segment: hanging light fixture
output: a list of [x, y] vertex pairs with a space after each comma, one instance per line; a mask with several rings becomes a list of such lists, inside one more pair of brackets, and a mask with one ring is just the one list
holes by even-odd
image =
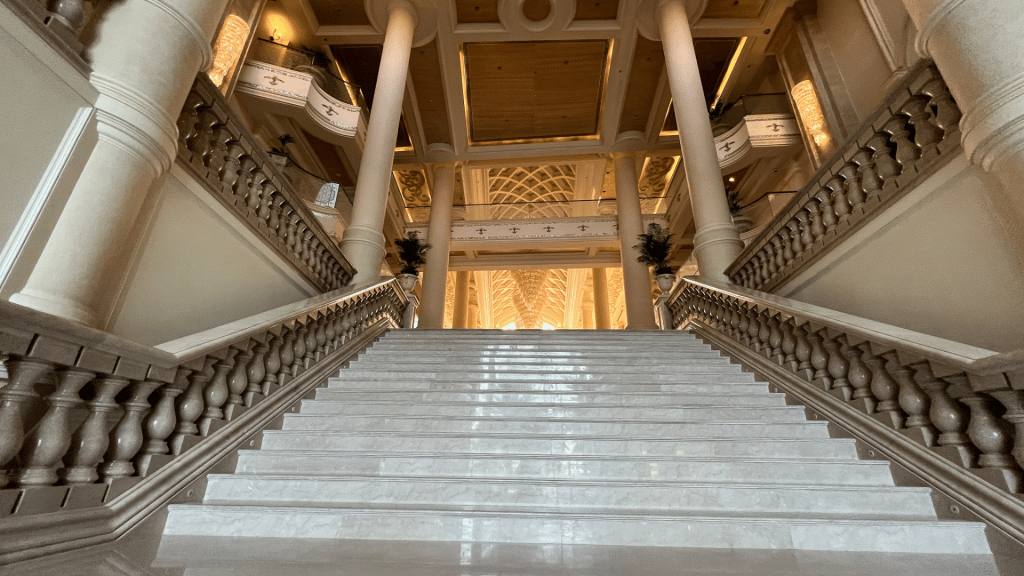
[[215, 44], [213, 65], [207, 74], [217, 87], [221, 87], [227, 74], [232, 70], [240, 57], [245, 42], [249, 35], [250, 27], [243, 19], [235, 15], [229, 15], [225, 20]]
[[825, 122], [821, 106], [813, 85], [810, 80], [805, 80], [792, 87], [792, 95], [805, 130], [818, 148], [823, 149], [828, 145], [830, 138], [825, 126]]

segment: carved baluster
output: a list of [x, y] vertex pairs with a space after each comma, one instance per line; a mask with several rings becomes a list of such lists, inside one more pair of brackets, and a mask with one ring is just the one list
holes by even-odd
[[749, 319], [749, 324], [747, 336], [744, 342], [748, 347], [755, 351], [759, 350], [759, 340], [760, 326], [758, 313], [755, 307], [751, 306], [747, 311], [747, 315]]
[[273, 184], [271, 182], [267, 181], [262, 188], [259, 203], [256, 209], [256, 217], [262, 222], [266, 223], [269, 227], [270, 221], [271, 207], [273, 196], [277, 191]]
[[780, 319], [778, 314], [772, 314], [768, 320], [769, 331], [768, 348], [767, 356], [774, 361], [781, 364], [785, 357], [781, 346], [783, 338], [782, 332], [780, 328]]
[[736, 316], [738, 320], [734, 334], [735, 339], [740, 342], [746, 342], [750, 321], [748, 311], [743, 303], [737, 303], [737, 312]]
[[330, 309], [324, 320], [325, 348], [326, 353], [337, 349], [337, 345], [335, 323], [337, 313], [335, 309]]
[[241, 158], [245, 153], [245, 149], [236, 141], [232, 141], [227, 144], [227, 150], [224, 156], [224, 161], [219, 174], [222, 190], [226, 193], [234, 194], [234, 191], [241, 176]]
[[844, 400], [850, 400], [852, 397], [853, 389], [848, 380], [848, 372], [850, 364], [841, 350], [836, 338], [828, 336], [827, 332], [822, 332], [826, 336], [823, 341], [823, 345], [828, 353], [828, 362], [827, 366], [828, 372], [831, 378], [831, 385], [830, 390], [835, 390], [842, 396]]
[[[39, 397], [34, 388], [44, 376], [52, 370], [52, 366], [47, 363], [8, 357], [5, 363], [8, 375], [8, 384], [0, 389], [0, 467], [7, 465], [21, 450], [25, 436], [23, 409]], [[7, 472], [0, 468], [0, 488], [7, 483]]]
[[958, 127], [962, 115], [959, 109], [942, 79], [937, 77], [923, 86], [921, 92], [930, 97], [930, 104], [935, 107], [935, 121], [939, 128], [943, 129], [946, 135]]
[[849, 362], [848, 378], [853, 389], [851, 400], [859, 402], [867, 414], [875, 413], [876, 402], [871, 390], [871, 383], [873, 375], [872, 370], [864, 361], [865, 349], [869, 348], [870, 344], [866, 342], [860, 346], [849, 345], [849, 338], [844, 337], [843, 344], [843, 351]]
[[[262, 384], [265, 376], [265, 356], [269, 346], [262, 342], [258, 342], [253, 349], [253, 356], [246, 367], [247, 373], [247, 385], [244, 398], [246, 406], [251, 406], [258, 403], [265, 395]], [[268, 386], [267, 392], [270, 391]]]
[[278, 376], [278, 383], [282, 385], [286, 384], [286, 377], [292, 375], [292, 367], [295, 357], [294, 350], [295, 336], [293, 328], [289, 327], [282, 327], [282, 345], [280, 350], [281, 366]]
[[781, 363], [786, 367], [792, 371], [796, 370], [798, 363], [795, 353], [797, 344], [796, 342], [793, 318], [789, 318], [779, 324], [782, 332], [782, 341], [781, 345], [782, 357]]
[[872, 158], [875, 172], [882, 180], [884, 188], [884, 182], [898, 175], [902, 172], [902, 168], [899, 162], [897, 162], [890, 146], [888, 134], [879, 132], [870, 138], [865, 146], [873, 151]]
[[938, 433], [929, 419], [930, 402], [929, 397], [918, 385], [912, 376], [912, 371], [899, 363], [898, 356], [894, 356], [892, 373], [898, 385], [899, 389], [897, 400], [901, 410], [907, 415], [904, 425], [913, 436], [927, 446], [934, 446]]
[[944, 139], [944, 130], [935, 124], [930, 107], [930, 96], [914, 96], [902, 107], [901, 112], [909, 117], [909, 123], [914, 129], [914, 143], [919, 148], [921, 157], [927, 154], [938, 155], [938, 143]]
[[835, 175], [825, 183], [824, 189], [829, 192], [834, 212], [840, 221], [848, 219], [851, 211], [850, 205], [847, 198], [843, 179], [839, 175]]
[[233, 191], [235, 199], [235, 206], [244, 206], [249, 189], [253, 181], [253, 173], [259, 166], [251, 156], [245, 155], [240, 158], [240, 165], [239, 174], [234, 186]]
[[167, 440], [175, 430], [177, 423], [175, 400], [185, 389], [188, 384], [187, 378], [191, 371], [187, 369], [179, 369], [173, 385], [163, 387], [158, 390], [159, 397], [155, 405], [146, 418], [144, 428], [146, 441], [142, 449], [142, 456], [155, 456], [169, 453], [172, 449], [167, 445]]
[[284, 198], [276, 189], [271, 195], [269, 204], [268, 205], [268, 226], [272, 233], [280, 235], [282, 203], [284, 202]]
[[297, 321], [295, 331], [295, 339], [293, 345], [294, 359], [292, 367], [292, 374], [296, 377], [303, 368], [307, 367], [304, 362], [306, 354], [306, 341], [307, 329], [305, 325]]
[[843, 179], [842, 185], [845, 199], [849, 204], [851, 213], [857, 210], [864, 201], [865, 197], [860, 181], [857, 164], [851, 161], [844, 164], [838, 172], [839, 176]]
[[1012, 492], [1019, 492], [1021, 487], [1021, 476], [1011, 452], [1014, 448], [1013, 431], [1010, 422], [996, 416], [993, 412], [989, 397], [982, 395], [972, 395], [960, 399], [970, 410], [970, 417], [967, 433], [973, 445], [981, 452], [978, 463], [983, 469], [984, 476], [990, 480], [1001, 480], [1005, 488]]
[[884, 416], [885, 421], [892, 424], [894, 428], [901, 428], [903, 423], [903, 415], [897, 400], [899, 392], [898, 384], [892, 377], [886, 366], [885, 358], [874, 355], [869, 346], [865, 346], [864, 361], [872, 371], [871, 391], [878, 403], [875, 408], [876, 412]]
[[811, 197], [805, 207], [809, 214], [810, 224], [810, 229], [812, 237], [812, 241], [806, 244], [809, 246], [824, 236], [826, 228], [823, 222], [821, 209], [820, 208], [821, 203], [817, 197]]
[[812, 348], [808, 333], [804, 325], [797, 325], [794, 329], [793, 333], [796, 341], [796, 345], [794, 354], [797, 361], [796, 372], [809, 381], [813, 380], [814, 374], [814, 370], [811, 364]]
[[178, 143], [182, 150], [191, 150], [192, 142], [198, 134], [198, 128], [199, 110], [203, 105], [203, 101], [200, 95], [194, 92], [190, 92], [186, 98], [185, 104], [176, 121], [176, 125], [178, 133]]
[[233, 363], [227, 381], [229, 396], [227, 401], [228, 405], [229, 417], [233, 418], [237, 409], [231, 406], [246, 406], [245, 400], [243, 397], [249, 384], [248, 379], [248, 365], [254, 353], [251, 349], [247, 349], [251, 342], [245, 342], [236, 349], [233, 358]]
[[962, 405], [951, 397], [948, 393], [949, 382], [935, 378], [930, 366], [926, 361], [912, 366], [916, 373], [920, 386], [930, 396], [930, 404], [928, 413], [929, 419], [939, 432], [936, 442], [939, 446], [949, 446], [954, 448], [959, 455], [961, 461], [965, 467], [969, 467], [973, 459], [973, 455], [966, 450], [969, 440], [966, 432], [968, 424], [968, 414]]
[[920, 156], [920, 151], [913, 142], [909, 138], [910, 133], [908, 129], [908, 118], [901, 114], [895, 114], [892, 119], [883, 126], [883, 131], [889, 133], [892, 141], [896, 146], [896, 151], [895, 158], [903, 168], [905, 172]]
[[803, 247], [802, 251], [810, 248], [814, 242], [815, 238], [811, 230], [811, 212], [805, 207], [798, 212], [796, 216], [799, 223], [800, 241]]
[[197, 123], [197, 131], [195, 136], [190, 143], [190, 150], [193, 154], [193, 159], [203, 166], [206, 166], [209, 161], [209, 155], [212, 150], [214, 142], [214, 135], [221, 122], [212, 108], [202, 108], [199, 113], [199, 117]]
[[811, 364], [814, 370], [813, 378], [813, 382], [820, 385], [826, 390], [832, 389], [832, 379], [828, 372], [829, 354], [823, 345], [826, 331], [822, 330], [808, 332], [808, 339], [811, 345]]
[[263, 194], [264, 184], [268, 178], [260, 169], [256, 169], [252, 174], [246, 199], [246, 209], [251, 212], [256, 213], [261, 203]]
[[345, 335], [344, 321], [345, 305], [340, 305], [335, 311], [334, 319], [335, 339], [335, 348], [339, 348], [346, 342]]
[[857, 181], [859, 184], [859, 190], [856, 194], [851, 190], [849, 197], [852, 202], [855, 197], [861, 201], [857, 204], [864, 202], [867, 198], [878, 194], [882, 188], [884, 183], [882, 179], [875, 170], [875, 165], [873, 155], [873, 150], [866, 148], [860, 148], [854, 155], [852, 160], [857, 166]]
[[1018, 465], [1024, 469], [1024, 391], [1018, 390], [989, 391], [990, 396], [994, 397], [1007, 409], [1002, 418], [1013, 425], [1013, 446], [1011, 453]]
[[217, 359], [208, 357], [202, 370], [192, 372], [188, 378], [189, 384], [182, 395], [177, 399], [177, 425], [171, 439], [172, 453], [176, 455], [180, 454], [184, 446], [184, 441], [190, 436], [194, 436], [199, 433], [199, 429], [195, 423], [204, 410], [203, 390], [212, 375], [213, 365]]
[[131, 383], [129, 387], [129, 398], [122, 404], [124, 412], [121, 418], [110, 434], [109, 445], [104, 463], [99, 467], [99, 472], [104, 482], [109, 482], [116, 478], [134, 476], [136, 469], [132, 462], [144, 443], [142, 419], [150, 407], [148, 397], [164, 383], [146, 380]]
[[293, 248], [295, 240], [295, 226], [293, 218], [298, 218], [294, 216], [292, 207], [288, 204], [287, 200], [282, 199], [281, 208], [281, 220], [278, 229], [278, 235], [289, 249]]
[[234, 348], [230, 348], [225, 359], [217, 361], [213, 366], [213, 374], [203, 390], [203, 397], [205, 409], [198, 423], [199, 432], [201, 436], [206, 436], [210, 433], [213, 422], [224, 419], [224, 411], [222, 407], [228, 401], [230, 393], [228, 382], [228, 373], [234, 365], [234, 358], [238, 351]]
[[780, 234], [776, 234], [771, 240], [775, 254], [775, 259], [776, 269], [780, 271], [784, 270], [791, 260], [785, 257], [785, 238]]
[[821, 216], [821, 221], [822, 225], [826, 231], [833, 229], [838, 224], [838, 219], [832, 201], [831, 193], [830, 189], [822, 187], [816, 192], [815, 196], [820, 202], [818, 209]]
[[62, 369], [57, 372], [57, 386], [55, 392], [47, 398], [48, 410], [26, 437], [23, 443], [19, 459], [21, 466], [14, 475], [13, 479], [15, 484], [20, 486], [51, 485], [58, 481], [57, 469], [61, 466], [61, 461], [71, 444], [71, 432], [69, 418], [73, 409], [82, 404], [79, 394], [82, 388], [95, 377], [94, 373], [75, 369]]
[[267, 344], [267, 352], [264, 358], [264, 377], [262, 385], [262, 389], [268, 393], [272, 391], [272, 386], [278, 385], [278, 374], [281, 368], [282, 362], [281, 356], [282, 340], [278, 335], [272, 335]]
[[59, 474], [65, 484], [95, 483], [99, 477], [97, 468], [107, 451], [109, 444], [108, 414], [118, 409], [118, 405], [114, 400], [118, 393], [130, 384], [128, 379], [106, 376], [94, 380], [92, 384], [95, 394], [92, 400], [87, 403], [88, 415], [72, 436], [72, 443], [65, 461], [66, 467]]
[[211, 137], [210, 146], [210, 150], [205, 159], [205, 166], [217, 172], [217, 178], [220, 179], [227, 163], [229, 150], [228, 143], [232, 141], [233, 136], [229, 130], [224, 126], [218, 126], [215, 130]]
[[304, 335], [305, 341], [305, 347], [306, 351], [304, 359], [305, 359], [305, 365], [308, 367], [312, 366], [317, 360], [316, 353], [317, 349], [316, 326], [316, 321], [312, 318], [308, 318]]
[[790, 219], [786, 226], [786, 232], [789, 238], [790, 254], [788, 257], [789, 262], [795, 260], [804, 250], [804, 245], [801, 238], [800, 227], [800, 221], [795, 217]]

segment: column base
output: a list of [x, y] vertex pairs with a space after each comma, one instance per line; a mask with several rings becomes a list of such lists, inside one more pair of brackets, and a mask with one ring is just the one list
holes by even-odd
[[694, 238], [694, 255], [698, 263], [699, 275], [707, 278], [724, 281], [729, 281], [724, 272], [742, 252], [744, 245], [735, 227], [732, 223], [707, 226], [697, 231]]
[[43, 293], [30, 289], [24, 289], [10, 297], [10, 301], [23, 306], [45, 313], [81, 323], [91, 327], [103, 329], [97, 313], [76, 301]]
[[340, 247], [341, 251], [356, 270], [353, 280], [356, 284], [373, 280], [380, 276], [380, 269], [384, 259], [385, 251], [385, 237], [381, 232], [368, 227], [357, 225], [352, 225], [345, 229]]

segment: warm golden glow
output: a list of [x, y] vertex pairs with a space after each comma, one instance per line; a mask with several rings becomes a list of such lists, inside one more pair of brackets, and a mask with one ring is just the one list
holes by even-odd
[[792, 90], [792, 95], [805, 130], [820, 150], [828, 145], [830, 138], [825, 125], [822, 109], [811, 80], [805, 80], [795, 85]]
[[227, 75], [237, 63], [251, 28], [243, 19], [235, 15], [229, 15], [222, 26], [214, 47], [214, 62], [207, 74], [217, 87], [221, 87]]

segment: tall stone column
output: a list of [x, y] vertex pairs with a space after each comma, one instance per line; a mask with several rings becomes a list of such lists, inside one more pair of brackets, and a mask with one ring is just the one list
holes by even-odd
[[698, 68], [687, 11], [689, 7], [694, 21], [698, 18], [706, 3], [699, 0], [647, 0], [641, 10], [646, 12], [642, 17], [649, 17], [652, 10], [656, 28], [641, 22], [641, 32], [649, 38], [662, 41], [675, 115], [677, 120], [682, 157], [696, 228], [694, 253], [698, 263], [700, 275], [713, 279], [726, 280], [725, 271], [740, 253], [743, 246], [730, 214]]
[[611, 325], [609, 307], [609, 300], [606, 270], [603, 268], [592, 268], [593, 284], [594, 312], [595, 329], [610, 329]]
[[468, 321], [469, 313], [469, 289], [470, 271], [456, 271], [453, 318], [453, 329], [465, 329], [469, 327]]
[[444, 316], [446, 284], [450, 253], [449, 249], [451, 233], [454, 190], [455, 166], [453, 162], [434, 165], [434, 173], [427, 241], [431, 246], [424, 269], [422, 291], [422, 300], [419, 323], [419, 328], [439, 329], [444, 327]]
[[212, 61], [211, 41], [228, 0], [150, 0], [111, 3], [97, 24], [95, 43], [86, 56], [94, 68], [90, 80], [100, 93], [96, 103], [99, 138], [50, 237], [24, 287], [11, 298], [14, 302], [103, 329], [141, 238], [147, 196], [170, 167], [176, 154], [176, 119], [198, 71], [208, 68]]
[[933, 59], [963, 113], [961, 123], [963, 148], [971, 161], [996, 175], [1003, 184], [1003, 197], [994, 198], [997, 210], [1009, 218], [1008, 227], [1019, 246], [1024, 247], [1024, 196], [1019, 193], [1024, 177], [1024, 48], [1024, 7], [1019, 0], [902, 0], [919, 31], [917, 50]]
[[593, 302], [589, 301], [584, 301], [581, 306], [582, 328], [585, 329], [595, 329], [595, 307]]
[[632, 248], [638, 242], [637, 236], [644, 232], [634, 155], [630, 153], [616, 153], [614, 157], [618, 230], [623, 273], [623, 278], [627, 323], [626, 329], [657, 329], [653, 313], [652, 294], [652, 284], [648, 268], [637, 261], [637, 252]]
[[357, 271], [354, 279], [356, 283], [368, 281], [378, 277], [385, 252], [385, 239], [382, 232], [392, 171], [396, 139], [401, 115], [412, 45], [419, 15], [415, 6], [407, 0], [392, 0], [387, 6], [387, 20], [385, 37], [369, 123], [361, 160], [350, 225], [345, 229], [340, 249]]

